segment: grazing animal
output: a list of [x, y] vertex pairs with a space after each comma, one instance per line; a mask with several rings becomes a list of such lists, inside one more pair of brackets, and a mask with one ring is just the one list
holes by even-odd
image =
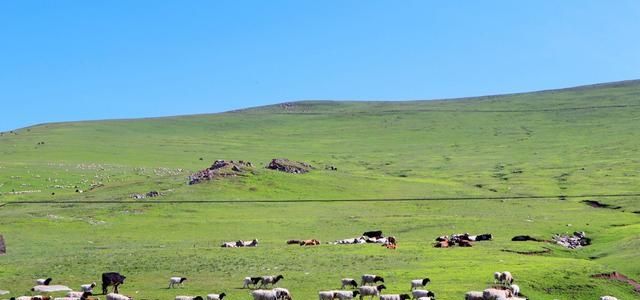
[[238, 247], [236, 243], [237, 242], [224, 242], [221, 246], [221, 247], [226, 248], [234, 248]]
[[307, 246], [320, 245], [320, 241], [315, 239], [310, 239], [312, 240], [304, 240], [299, 242], [300, 246]]
[[66, 294], [66, 297], [73, 298], [86, 299], [90, 296], [92, 296], [92, 292], [79, 292], [71, 291]]
[[417, 299], [422, 297], [426, 297], [435, 299], [435, 294], [431, 291], [419, 289], [415, 289], [417, 290], [413, 290], [412, 293], [413, 298], [411, 299]]
[[370, 274], [365, 274], [363, 275], [362, 276], [362, 280], [361, 285], [376, 284], [377, 282], [381, 282], [384, 283], [384, 278], [376, 275]]
[[501, 283], [511, 285], [514, 281], [513, 277], [510, 272], [506, 271], [504, 272], [502, 272], [500, 276], [500, 281]]
[[458, 245], [462, 247], [472, 247], [473, 245], [473, 243], [471, 241], [467, 240], [458, 240]]
[[106, 300], [131, 300], [134, 298], [123, 295], [122, 295], [115, 293], [110, 293], [106, 295]]
[[341, 285], [342, 283], [341, 289], [344, 289], [346, 285], [347, 286], [350, 286], [355, 289], [356, 288], [358, 287], [357, 281], [355, 279], [349, 278], [344, 278], [342, 279], [341, 280]]
[[79, 300], [82, 298], [72, 297], [55, 297], [57, 298], [53, 298], [53, 300]]
[[409, 290], [412, 290], [426, 286], [429, 282], [430, 284], [430, 280], [429, 278], [425, 278], [423, 279], [416, 279], [411, 281], [411, 289]]
[[260, 287], [262, 287], [270, 284], [272, 286], [276, 284], [279, 280], [284, 279], [283, 275], [278, 275], [276, 276], [263, 276], [261, 282]]
[[600, 297], [600, 300], [619, 300], [615, 297], [611, 296], [604, 296]]
[[397, 249], [398, 245], [397, 247], [397, 244], [392, 244], [388, 243], [384, 245], [381, 245], [385, 247], [388, 249]]
[[476, 236], [475, 240], [478, 241], [483, 241], [492, 240], [493, 237], [492, 234], [480, 234]]
[[[118, 289], [119, 285], [124, 284], [124, 279], [125, 281], [126, 277], [116, 272], [107, 272], [102, 274], [102, 291], [105, 296], [108, 292], [107, 287], [111, 285], [115, 286], [114, 287], [114, 293], [118, 295]], [[117, 300], [121, 300], [119, 299], [114, 299]]]
[[182, 288], [183, 286], [183, 282], [187, 280], [187, 278], [183, 277], [171, 277], [169, 283], [168, 289], [175, 287], [176, 284], [179, 284]]
[[376, 286], [365, 286], [361, 285], [359, 288], [360, 295], [359, 299], [362, 300], [364, 296], [369, 296], [372, 298], [375, 296], [379, 296], [381, 291], [387, 287], [383, 284]]
[[520, 289], [518, 285], [514, 284], [513, 283], [510, 287], [511, 290], [514, 296], [518, 296], [520, 293]]
[[259, 240], [255, 239], [251, 241], [239, 241], [237, 242], [241, 243], [240, 247], [256, 247], [258, 245], [258, 241]]
[[258, 289], [260, 290], [255, 290], [251, 292], [251, 294], [254, 300], [278, 300], [278, 296], [276, 292], [272, 290], [264, 290]]
[[53, 278], [48, 278], [44, 279], [36, 279], [36, 284], [39, 285], [49, 285], [51, 283], [52, 279]]
[[501, 272], [494, 272], [494, 284], [498, 283], [499, 282], [500, 282], [502, 274]]
[[276, 292], [277, 295], [279, 299], [291, 299], [291, 294], [288, 289], [276, 287], [277, 288], [273, 288], [272, 291]]
[[223, 298], [227, 295], [224, 292], [223, 293], [217, 294], [208, 294], [207, 296], [207, 300], [223, 300]]
[[407, 294], [390, 294], [386, 295], [381, 295], [379, 296], [380, 300], [407, 300], [411, 299], [411, 296]]
[[200, 296], [177, 296], [176, 295], [175, 300], [202, 300], [204, 299]]
[[444, 241], [439, 241], [434, 244], [434, 247], [439, 248], [449, 248], [451, 245], [449, 241], [447, 240], [442, 240]]
[[351, 291], [346, 291], [342, 290], [344, 291], [333, 291], [335, 292], [334, 297], [340, 300], [349, 300], [353, 299], [359, 295], [360, 294], [359, 290]]
[[289, 245], [294, 244], [300, 244], [301, 240], [289, 240], [285, 243]]
[[243, 288], [249, 288], [249, 285], [253, 285], [255, 289], [258, 283], [262, 281], [262, 277], [245, 277], [243, 281]]
[[511, 290], [502, 290], [491, 288], [483, 290], [483, 296], [485, 300], [501, 300], [504, 298], [508, 298], [512, 296], [512, 294]]
[[94, 282], [90, 283], [92, 284], [84, 284], [80, 286], [82, 291], [85, 292], [93, 292], [93, 288], [96, 287], [96, 283]]
[[374, 239], [382, 238], [383, 236], [382, 231], [378, 230], [376, 231], [368, 231], [363, 233], [362, 236], [364, 236], [370, 238], [376, 238]]
[[333, 300], [335, 297], [335, 292], [333, 291], [321, 291], [317, 294], [319, 295], [319, 300]]
[[470, 291], [465, 294], [465, 300], [484, 300], [483, 292], [475, 291]]

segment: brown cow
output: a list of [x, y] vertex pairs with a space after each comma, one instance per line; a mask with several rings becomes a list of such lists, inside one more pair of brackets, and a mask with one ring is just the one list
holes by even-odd
[[319, 241], [315, 239], [311, 239], [309, 240], [304, 240], [300, 241], [300, 246], [307, 246], [320, 245], [320, 241]]

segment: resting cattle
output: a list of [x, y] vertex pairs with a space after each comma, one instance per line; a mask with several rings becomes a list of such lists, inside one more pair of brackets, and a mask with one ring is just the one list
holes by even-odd
[[118, 289], [119, 285], [124, 284], [124, 279], [125, 281], [126, 277], [116, 272], [107, 272], [102, 274], [102, 291], [105, 296], [108, 292], [107, 287], [111, 285], [115, 286], [114, 287], [114, 293], [118, 294]]
[[315, 239], [310, 239], [312, 240], [303, 240], [299, 242], [300, 246], [307, 246], [320, 245], [320, 241]]
[[382, 238], [383, 236], [382, 231], [378, 230], [379, 231], [368, 231], [363, 233], [362, 236], [368, 237], [369, 238], [376, 238], [374, 239]]

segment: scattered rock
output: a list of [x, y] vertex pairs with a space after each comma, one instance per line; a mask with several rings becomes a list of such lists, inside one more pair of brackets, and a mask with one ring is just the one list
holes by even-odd
[[252, 162], [246, 162], [242, 160], [238, 161], [233, 161], [217, 160], [208, 168], [200, 171], [193, 174], [189, 176], [189, 185], [191, 185], [218, 178], [238, 176], [243, 174], [251, 168], [253, 167]]
[[573, 235], [561, 235], [557, 234], [553, 236], [553, 240], [558, 244], [570, 249], [574, 249], [583, 247], [591, 244], [591, 239], [586, 237], [586, 234], [583, 232], [574, 232]]
[[301, 174], [309, 172], [313, 167], [307, 163], [291, 161], [287, 159], [274, 159], [265, 167], [268, 169], [276, 170], [289, 173], [296, 174]]

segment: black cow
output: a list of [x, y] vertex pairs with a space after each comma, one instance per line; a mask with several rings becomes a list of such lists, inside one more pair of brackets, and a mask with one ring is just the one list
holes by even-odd
[[383, 236], [382, 231], [378, 230], [379, 231], [368, 231], [363, 233], [362, 235], [371, 238], [377, 238], [375, 239], [382, 238]]
[[118, 293], [118, 287], [120, 284], [124, 284], [124, 281], [126, 277], [116, 272], [108, 272], [102, 274], [102, 290], [105, 295], [108, 293], [107, 288], [110, 284], [114, 286], [114, 293]]
[[492, 234], [488, 234], [489, 233], [485, 234], [481, 234], [477, 235], [476, 240], [477, 241], [485, 241], [492, 240], [493, 237]]

